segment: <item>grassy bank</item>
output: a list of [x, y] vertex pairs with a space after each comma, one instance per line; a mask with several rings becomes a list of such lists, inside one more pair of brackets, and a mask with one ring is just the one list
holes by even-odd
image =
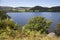
[[5, 31], [3, 34], [0, 34], [0, 40], [60, 40], [60, 37], [54, 36], [56, 37], [49, 37], [49, 36], [37, 33], [35, 34], [33, 33], [29, 35], [25, 35], [21, 33], [17, 32], [16, 32], [14, 36], [9, 35], [11, 36], [9, 36]]

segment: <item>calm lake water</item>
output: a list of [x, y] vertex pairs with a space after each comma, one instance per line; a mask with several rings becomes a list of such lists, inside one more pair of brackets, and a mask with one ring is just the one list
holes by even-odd
[[57, 23], [60, 18], [60, 12], [11, 12], [7, 13], [15, 22], [22, 26], [26, 24], [29, 20], [30, 19], [34, 17], [35, 16], [42, 16], [46, 17], [47, 20], [53, 20], [53, 22], [50, 28], [50, 31], [54, 30], [54, 26], [55, 27]]

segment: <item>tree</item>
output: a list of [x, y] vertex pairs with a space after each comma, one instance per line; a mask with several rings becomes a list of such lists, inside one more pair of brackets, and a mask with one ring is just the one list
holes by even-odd
[[18, 25], [14, 22], [12, 21], [14, 20], [5, 20], [7, 19], [3, 20], [0, 19], [0, 29], [6, 29], [6, 27], [10, 27], [9, 28], [14, 30], [18, 28]]
[[[21, 27], [16, 23], [12, 21], [14, 20], [9, 19], [8, 21], [7, 19], [1, 20], [1, 17], [0, 19], [0, 34], [4, 33], [5, 32], [8, 34], [10, 34], [14, 32], [19, 30], [18, 28]], [[14, 33], [14, 34], [15, 34], [16, 33]]]
[[17, 28], [21, 27], [11, 19], [10, 16], [9, 17], [6, 13], [6, 11], [2, 11], [1, 9], [0, 14], [0, 36], [3, 35], [8, 35], [14, 37], [16, 36], [16, 33], [18, 33], [19, 29]]
[[6, 14], [6, 12], [1, 10], [0, 13], [0, 29], [5, 29], [8, 25], [11, 29], [15, 29], [19, 28], [15, 26], [19, 26], [15, 24], [16, 23], [9, 19], [11, 18]]
[[0, 10], [0, 17], [1, 19], [5, 19], [9, 18], [10, 20], [10, 18], [6, 13], [6, 11], [4, 11]]
[[27, 32], [28, 30], [31, 31], [35, 31], [39, 32], [40, 30], [40, 33], [48, 33], [49, 26], [51, 25], [52, 21], [48, 21], [43, 17], [37, 16], [29, 20], [29, 22], [25, 25], [24, 26], [22, 30]]

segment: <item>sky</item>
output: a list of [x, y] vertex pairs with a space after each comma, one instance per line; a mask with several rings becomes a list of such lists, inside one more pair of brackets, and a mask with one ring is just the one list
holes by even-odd
[[56, 6], [60, 6], [60, 0], [0, 0], [0, 6], [6, 6], [17, 7], [21, 7], [19, 6], [24, 7], [31, 7], [36, 6], [49, 7]]

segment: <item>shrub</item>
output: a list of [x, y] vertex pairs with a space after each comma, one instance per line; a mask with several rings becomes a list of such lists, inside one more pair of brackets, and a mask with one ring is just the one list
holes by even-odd
[[10, 18], [6, 13], [6, 11], [4, 11], [0, 10], [0, 17], [1, 19], [5, 19]]
[[44, 17], [37, 16], [29, 20], [29, 22], [25, 25], [24, 26], [22, 30], [26, 32], [31, 31], [36, 31], [41, 33], [45, 33], [43, 34], [48, 33], [49, 26], [51, 25], [52, 21], [47, 20], [49, 21], [47, 21]]
[[60, 19], [55, 28], [55, 32], [57, 36], [60, 36]]
[[[16, 24], [13, 21], [10, 20], [3, 20], [0, 22], [0, 34], [2, 34], [3, 32], [7, 32], [7, 34], [11, 35], [12, 32], [14, 36], [15, 33], [13, 33], [14, 31], [18, 30], [19, 25]], [[13, 32], [12, 31], [13, 31]]]

